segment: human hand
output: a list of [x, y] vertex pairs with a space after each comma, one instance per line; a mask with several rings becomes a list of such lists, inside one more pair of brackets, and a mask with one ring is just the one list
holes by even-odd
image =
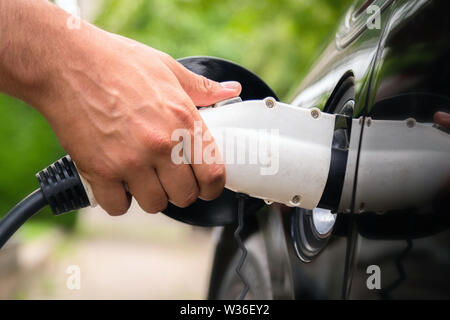
[[[201, 121], [205, 133], [207, 129], [201, 118], [196, 106], [208, 106], [218, 101], [238, 96], [241, 91], [240, 83], [232, 82], [220, 84], [192, 73], [167, 54], [126, 38], [103, 31], [83, 21], [79, 30], [64, 30], [67, 15], [57, 8], [45, 2], [32, 2], [20, 0], [25, 5], [35, 5], [36, 19], [43, 19], [52, 25], [46, 30], [34, 28], [36, 33], [25, 42], [32, 54], [42, 54], [41, 63], [30, 64], [22, 73], [14, 68], [18, 85], [11, 86], [12, 81], [5, 81], [5, 91], [30, 103], [43, 114], [52, 127], [61, 144], [76, 163], [80, 173], [91, 185], [97, 202], [111, 215], [121, 215], [129, 209], [130, 197], [123, 186], [126, 182], [131, 193], [146, 212], [155, 213], [165, 209], [168, 201], [180, 207], [187, 207], [199, 197], [209, 201], [220, 195], [225, 183], [225, 167], [218, 163], [184, 164], [176, 165], [171, 159], [171, 150], [178, 141], [171, 141], [172, 131], [182, 128], [189, 130], [193, 138], [194, 121]], [[48, 42], [40, 43], [33, 38], [39, 37], [41, 31]], [[39, 68], [39, 72], [31, 72], [31, 68]], [[203, 144], [204, 150], [213, 141]], [[53, 23], [61, 25], [53, 28]], [[25, 26], [32, 26], [31, 22]]]
[[450, 129], [450, 114], [445, 112], [436, 112], [433, 117], [434, 118], [434, 122], [439, 125], [446, 128], [446, 129]]
[[[71, 69], [64, 67], [66, 74], [60, 79], [61, 95], [54, 106], [47, 105], [45, 112], [61, 143], [77, 164], [80, 172], [90, 183], [99, 204], [113, 216], [126, 212], [129, 206], [129, 198], [124, 190], [123, 183], [127, 184], [130, 192], [146, 212], [154, 213], [163, 210], [169, 200], [177, 206], [186, 207], [199, 197], [209, 201], [221, 194], [225, 181], [225, 170], [223, 164], [173, 164], [170, 155], [175, 142], [170, 140], [173, 130], [184, 128], [193, 134], [194, 120], [203, 122], [195, 106], [207, 106], [219, 101], [239, 95], [241, 89], [239, 83], [227, 83], [222, 85], [192, 73], [166, 54], [126, 39], [101, 32], [98, 41], [103, 45], [89, 49], [91, 53], [85, 65]], [[203, 123], [203, 131], [207, 130]]]

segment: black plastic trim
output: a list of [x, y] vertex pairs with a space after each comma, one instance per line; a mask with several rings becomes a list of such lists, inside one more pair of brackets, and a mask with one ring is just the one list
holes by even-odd
[[331, 159], [329, 172], [326, 185], [323, 193], [318, 205], [318, 207], [327, 209], [336, 212], [338, 208], [343, 188], [348, 158], [349, 140], [345, 141], [342, 141], [342, 134], [346, 134], [347, 138], [351, 136], [351, 132], [352, 118], [341, 115], [336, 115], [335, 122], [335, 132], [333, 138], [331, 154]]

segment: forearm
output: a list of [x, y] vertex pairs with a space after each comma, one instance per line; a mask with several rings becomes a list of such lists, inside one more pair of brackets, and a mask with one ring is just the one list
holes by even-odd
[[39, 109], [44, 102], [43, 94], [53, 92], [56, 85], [54, 75], [60, 73], [65, 59], [68, 64], [68, 58], [73, 54], [69, 50], [75, 50], [73, 30], [67, 28], [68, 14], [46, 0], [0, 0], [0, 91], [21, 99]]

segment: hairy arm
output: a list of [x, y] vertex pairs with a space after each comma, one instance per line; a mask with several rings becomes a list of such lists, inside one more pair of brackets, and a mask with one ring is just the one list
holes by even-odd
[[[69, 32], [65, 26], [68, 15], [46, 1], [19, 1], [0, 0], [0, 89], [4, 92], [29, 102], [38, 102], [38, 96], [42, 95], [43, 90], [50, 90], [52, 73], [58, 72], [60, 62], [57, 57], [67, 56], [68, 47], [61, 44], [73, 41], [73, 33]], [[36, 108], [41, 107], [34, 104]]]
[[192, 73], [166, 54], [132, 40], [106, 32], [82, 20], [79, 28], [68, 28], [68, 14], [45, 0], [0, 0], [0, 91], [23, 100], [38, 110], [49, 122], [63, 147], [74, 159], [82, 175], [91, 183], [96, 198], [100, 205], [113, 216], [127, 212], [130, 200], [122, 184], [127, 183], [131, 194], [135, 197], [143, 209], [152, 213], [164, 209], [168, 200], [181, 207], [189, 205], [199, 197], [209, 200], [219, 196], [225, 181], [225, 170], [223, 165], [216, 163], [185, 164], [175, 165], [170, 157], [171, 150], [176, 142], [171, 141], [171, 134], [175, 129], [184, 128], [193, 133], [194, 121], [202, 121], [195, 106], [205, 106], [240, 94], [241, 87], [236, 81], [220, 84]]

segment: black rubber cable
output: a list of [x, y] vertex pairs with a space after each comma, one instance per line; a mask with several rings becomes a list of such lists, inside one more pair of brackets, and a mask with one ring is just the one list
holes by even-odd
[[39, 189], [38, 189], [23, 200], [10, 210], [0, 222], [0, 250], [3, 246], [16, 231], [30, 218], [48, 204], [44, 197], [43, 192]]
[[90, 202], [85, 189], [75, 165], [69, 155], [65, 156], [41, 171], [36, 175], [40, 188], [31, 194], [14, 207], [0, 222], [0, 250], [13, 234], [30, 218], [48, 204], [54, 215], [57, 215], [76, 210], [89, 206]]
[[241, 238], [241, 233], [244, 227], [244, 219], [245, 203], [245, 199], [249, 196], [242, 194], [237, 194], [238, 202], [238, 226], [234, 234], [235, 239], [241, 251], [241, 255], [235, 270], [239, 278], [243, 282], [244, 287], [239, 296], [237, 300], [244, 300], [249, 290], [249, 284], [242, 272], [243, 267], [248, 253], [244, 243]]

